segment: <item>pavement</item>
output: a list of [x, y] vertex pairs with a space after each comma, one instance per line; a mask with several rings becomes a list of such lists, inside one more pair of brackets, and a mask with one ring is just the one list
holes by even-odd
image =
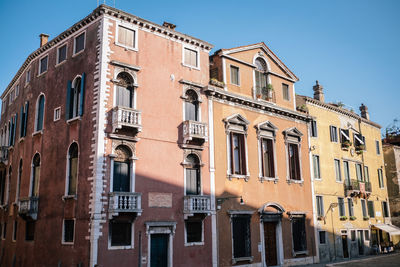
[[342, 260], [334, 262], [314, 264], [298, 266], [299, 267], [356, 267], [374, 266], [385, 267], [400, 267], [400, 253], [392, 253], [390, 254], [386, 254], [354, 258], [350, 260]]

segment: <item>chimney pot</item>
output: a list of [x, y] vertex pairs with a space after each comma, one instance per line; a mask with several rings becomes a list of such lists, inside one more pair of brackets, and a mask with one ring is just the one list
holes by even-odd
[[43, 33], [39, 35], [40, 39], [40, 47], [41, 47], [47, 43], [48, 41], [49, 35]]
[[361, 113], [361, 117], [366, 119], [369, 120], [369, 115], [367, 106], [366, 106], [363, 104], [362, 103], [359, 109]]
[[168, 22], [164, 22], [163, 25], [163, 26], [168, 28], [172, 30], [175, 30], [176, 26], [177, 25]]
[[314, 99], [316, 99], [322, 102], [324, 102], [324, 99], [323, 86], [319, 84], [318, 80], [317, 80], [315, 85], [313, 86], [314, 94]]

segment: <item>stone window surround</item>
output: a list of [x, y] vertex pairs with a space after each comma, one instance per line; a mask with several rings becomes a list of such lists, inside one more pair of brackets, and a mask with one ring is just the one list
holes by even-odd
[[[268, 121], [267, 121], [260, 123], [255, 126], [257, 135], [258, 143], [258, 149], [259, 171], [259, 178], [261, 182], [266, 181], [272, 181], [275, 183], [277, 183], [279, 179], [277, 172], [277, 168], [276, 147], [276, 133], [278, 129], [275, 125]], [[275, 177], [265, 177], [263, 176], [262, 165], [262, 163], [263, 165], [261, 153], [262, 155], [262, 139], [268, 139], [272, 140], [273, 150], [274, 167], [274, 171]]]

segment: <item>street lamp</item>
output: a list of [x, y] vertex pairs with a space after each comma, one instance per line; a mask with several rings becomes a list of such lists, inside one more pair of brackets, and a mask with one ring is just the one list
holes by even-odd
[[230, 199], [236, 199], [240, 198], [240, 205], [244, 205], [244, 202], [242, 196], [227, 196], [229, 197], [224, 197], [216, 198], [217, 206], [218, 211], [220, 208], [221, 210], [221, 206], [224, 201]]

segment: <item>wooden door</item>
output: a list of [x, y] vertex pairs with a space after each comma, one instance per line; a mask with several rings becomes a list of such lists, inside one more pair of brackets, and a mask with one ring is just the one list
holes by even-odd
[[265, 257], [267, 266], [274, 266], [278, 264], [277, 259], [277, 246], [276, 233], [276, 229], [277, 223], [273, 222], [264, 222], [264, 235], [265, 253]]
[[348, 244], [347, 235], [342, 235], [342, 241], [343, 257], [345, 258], [349, 258], [348, 248]]
[[151, 244], [150, 259], [150, 263], [151, 267], [168, 267], [168, 251], [169, 235], [167, 234], [152, 234], [151, 237]]

